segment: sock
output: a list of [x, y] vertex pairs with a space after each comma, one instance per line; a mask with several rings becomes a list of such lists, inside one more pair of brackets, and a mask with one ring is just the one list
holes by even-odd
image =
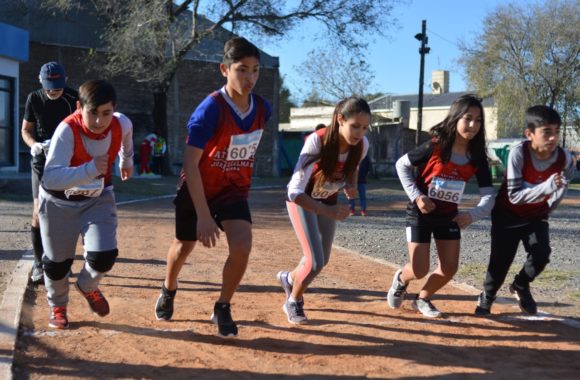
[[292, 287], [293, 284], [293, 278], [292, 280], [291, 272], [288, 272], [287, 278], [288, 282]]
[[43, 251], [42, 240], [40, 229], [39, 227], [35, 227], [31, 226], [31, 238], [33, 249], [33, 250], [35, 265], [40, 266], [41, 266], [42, 260]]

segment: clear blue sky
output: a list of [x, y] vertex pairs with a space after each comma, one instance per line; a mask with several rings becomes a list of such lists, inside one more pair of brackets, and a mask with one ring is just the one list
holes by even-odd
[[[428, 46], [432, 49], [425, 59], [425, 69], [424, 92], [430, 93], [431, 71], [439, 69], [450, 71], [450, 91], [463, 91], [467, 89], [464, 73], [457, 60], [460, 56], [457, 42], [462, 39], [471, 42], [482, 29], [485, 16], [499, 5], [511, 3], [528, 4], [533, 1], [519, 0], [400, 0], [395, 6], [392, 16], [398, 20], [398, 26], [387, 31], [387, 38], [377, 38], [369, 47], [367, 57], [375, 76], [371, 91], [399, 94], [409, 94], [418, 93], [420, 62], [419, 48], [421, 43], [413, 37], [421, 31], [421, 23], [424, 18], [427, 22]], [[300, 101], [307, 95], [299, 66], [306, 60], [309, 51], [321, 46], [324, 41], [314, 38], [317, 26], [310, 22], [298, 31], [293, 31], [288, 39], [276, 42], [260, 41], [258, 46], [268, 54], [280, 57], [280, 71], [295, 100]]]

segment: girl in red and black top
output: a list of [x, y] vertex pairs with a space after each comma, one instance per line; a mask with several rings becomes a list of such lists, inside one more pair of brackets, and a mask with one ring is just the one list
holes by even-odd
[[[396, 163], [397, 173], [406, 192], [410, 199], [407, 209], [406, 231], [410, 260], [404, 267], [395, 273], [387, 298], [390, 308], [400, 307], [410, 281], [422, 278], [428, 274], [430, 266], [430, 247], [431, 235], [435, 240], [439, 262], [438, 267], [428, 278], [411, 306], [427, 317], [440, 317], [441, 313], [431, 302], [429, 298], [452, 279], [458, 269], [460, 246], [460, 231], [479, 219], [490, 214], [494, 203], [492, 181], [487, 160], [483, 108], [479, 99], [471, 95], [464, 95], [454, 101], [446, 118], [430, 130], [431, 140], [401, 157]], [[458, 211], [467, 181], [475, 175], [479, 186], [481, 199], [477, 206], [467, 211]], [[415, 167], [418, 174], [414, 175]]]

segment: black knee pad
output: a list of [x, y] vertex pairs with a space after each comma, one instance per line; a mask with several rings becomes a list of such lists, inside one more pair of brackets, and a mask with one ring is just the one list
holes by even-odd
[[103, 273], [109, 271], [113, 266], [115, 262], [118, 255], [118, 249], [114, 249], [107, 251], [88, 251], [87, 253], [86, 260], [90, 266], [90, 267], [99, 272]]
[[69, 272], [73, 263], [73, 259], [68, 259], [62, 262], [54, 262], [49, 259], [45, 256], [42, 257], [43, 270], [47, 277], [54, 281], [62, 280]]

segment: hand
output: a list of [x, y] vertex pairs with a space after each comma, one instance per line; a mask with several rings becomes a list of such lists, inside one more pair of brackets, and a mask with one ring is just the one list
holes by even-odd
[[107, 154], [104, 155], [95, 157], [93, 159], [96, 168], [102, 175], [106, 175], [108, 171], [109, 167], [109, 166], [108, 162], [109, 158]]
[[344, 204], [329, 205], [321, 204], [323, 208], [322, 214], [332, 219], [337, 220], [344, 220], [349, 214], [349, 210], [348, 205]]
[[205, 247], [210, 248], [214, 247], [218, 239], [219, 239], [220, 231], [214, 220], [211, 217], [207, 218], [201, 218], [200, 219], [198, 215], [197, 228], [197, 238]]
[[422, 214], [427, 214], [435, 210], [436, 206], [435, 204], [431, 199], [424, 195], [420, 195], [416, 200], [416, 203], [418, 207]]
[[472, 218], [470, 214], [467, 212], [460, 212], [451, 220], [454, 222], [458, 225], [460, 229], [464, 229], [469, 226], [472, 222]]
[[133, 167], [129, 167], [131, 168], [122, 168], [120, 169], [122, 182], [123, 181], [125, 181], [129, 179], [132, 175], [133, 171]]
[[553, 174], [551, 179], [556, 186], [557, 188], [561, 188], [567, 185], [569, 183], [568, 182], [564, 174], [564, 172], [560, 172], [562, 173], [557, 173]]
[[344, 188], [344, 192], [347, 198], [347, 199], [352, 200], [350, 199], [355, 199], [357, 195], [357, 191], [356, 187], [352, 186], [353, 185], [349, 185]]
[[43, 153], [44, 149], [43, 143], [42, 143], [37, 142], [33, 144], [30, 151], [30, 154], [34, 157], [42, 153]]

